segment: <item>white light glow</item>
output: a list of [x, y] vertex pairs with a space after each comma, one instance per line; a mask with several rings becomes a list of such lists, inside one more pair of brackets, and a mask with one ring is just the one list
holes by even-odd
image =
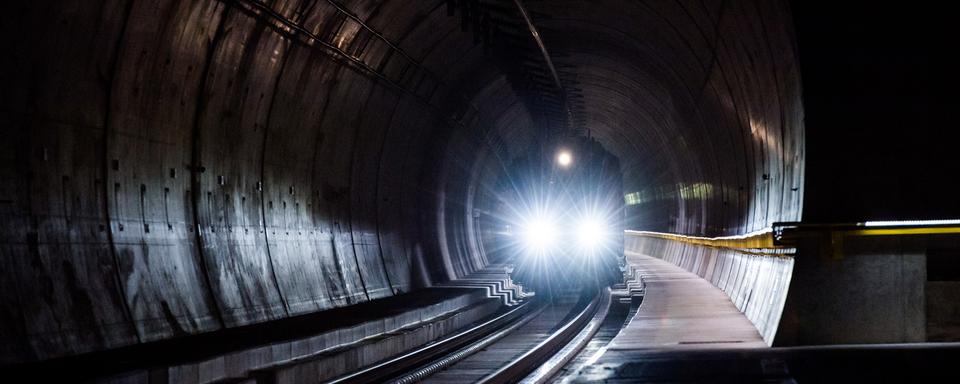
[[594, 250], [603, 245], [606, 239], [607, 235], [604, 224], [601, 221], [594, 218], [587, 218], [581, 220], [577, 228], [577, 241], [579, 246], [586, 250]]
[[545, 218], [536, 218], [526, 223], [523, 229], [523, 240], [527, 248], [536, 251], [546, 251], [555, 244], [556, 229], [551, 221]]
[[563, 151], [558, 154], [557, 159], [558, 164], [564, 167], [568, 167], [572, 162], [572, 156], [569, 152], [565, 151]]
[[869, 227], [882, 227], [905, 226], [928, 226], [951, 225], [960, 225], [960, 220], [904, 220], [902, 221], [868, 221], [863, 223], [864, 226]]

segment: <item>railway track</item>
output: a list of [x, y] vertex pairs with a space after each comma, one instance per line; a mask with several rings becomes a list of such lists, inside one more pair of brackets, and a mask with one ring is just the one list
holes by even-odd
[[536, 298], [524, 302], [509, 311], [461, 332], [413, 351], [332, 381], [330, 383], [369, 383], [373, 382], [408, 383], [420, 382], [437, 383], [478, 383], [546, 382], [550, 380], [585, 346], [606, 316], [610, 300], [609, 290], [592, 292], [569, 292], [556, 296], [552, 299]]

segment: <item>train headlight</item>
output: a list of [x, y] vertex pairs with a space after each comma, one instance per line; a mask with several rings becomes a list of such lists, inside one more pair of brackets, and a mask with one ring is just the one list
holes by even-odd
[[522, 236], [525, 247], [530, 250], [540, 252], [549, 250], [555, 243], [557, 233], [554, 223], [549, 218], [539, 217], [528, 221], [524, 225], [522, 231]]
[[573, 160], [572, 155], [569, 151], [563, 150], [558, 153], [557, 158], [557, 162], [561, 167], [566, 168], [570, 166]]
[[605, 244], [609, 235], [607, 227], [603, 221], [591, 217], [580, 219], [578, 224], [576, 236], [578, 245], [582, 250], [591, 251], [597, 250]]

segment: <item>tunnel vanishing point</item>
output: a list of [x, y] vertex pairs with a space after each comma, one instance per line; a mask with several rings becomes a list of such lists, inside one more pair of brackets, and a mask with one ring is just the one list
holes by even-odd
[[[832, 81], [829, 51], [836, 20], [811, 16], [830, 9], [781, 0], [584, 1], [580, 0], [47, 0], [10, 3], [2, 18], [3, 43], [0, 112], [0, 366], [4, 372], [47, 380], [111, 382], [309, 382], [336, 380], [434, 342], [545, 294], [510, 278], [517, 254], [505, 245], [504, 192], [520, 159], [549, 167], [549, 186], [566, 171], [550, 164], [558, 148], [573, 148], [573, 166], [592, 148], [617, 161], [618, 183], [623, 281], [615, 283], [597, 314], [624, 302], [623, 326], [599, 360], [571, 371], [566, 380], [647, 380], [860, 379], [919, 370], [929, 375], [948, 375], [960, 336], [960, 215], [956, 201], [932, 210], [921, 194], [914, 200], [855, 190], [870, 178], [827, 176], [855, 168], [841, 149], [857, 146], [854, 133], [835, 142], [834, 114], [859, 111], [831, 87], [854, 87]], [[739, 362], [735, 370], [695, 361]], [[896, 139], [866, 139], [864, 146], [890, 144]], [[727, 312], [693, 313], [692, 306]]]

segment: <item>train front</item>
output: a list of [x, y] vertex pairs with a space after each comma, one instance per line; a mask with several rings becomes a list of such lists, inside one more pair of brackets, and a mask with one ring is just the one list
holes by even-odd
[[506, 249], [509, 261], [514, 265], [514, 280], [539, 294], [549, 295], [558, 290], [608, 286], [622, 281], [624, 205], [619, 161], [592, 139], [582, 138], [577, 140], [553, 145], [551, 149], [514, 162], [508, 179], [501, 183], [501, 203]]

